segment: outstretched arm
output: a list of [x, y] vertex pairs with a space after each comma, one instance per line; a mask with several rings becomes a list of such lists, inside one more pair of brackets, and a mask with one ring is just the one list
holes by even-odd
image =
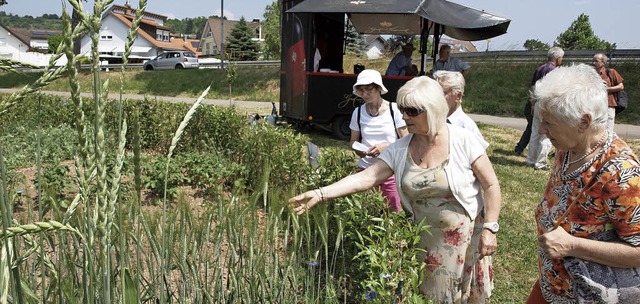
[[311, 190], [296, 196], [290, 199], [289, 203], [293, 205], [294, 210], [296, 214], [301, 215], [316, 205], [317, 203], [326, 201], [332, 198], [336, 198], [363, 191], [381, 183], [394, 173], [391, 169], [384, 161], [378, 160], [372, 165], [359, 173], [350, 175], [331, 185]]

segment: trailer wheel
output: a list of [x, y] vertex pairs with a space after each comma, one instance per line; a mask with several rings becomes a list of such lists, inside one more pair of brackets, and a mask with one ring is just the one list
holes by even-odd
[[334, 137], [341, 140], [349, 140], [351, 135], [351, 130], [349, 126], [350, 122], [350, 117], [346, 116], [337, 116], [332, 122], [332, 132]]

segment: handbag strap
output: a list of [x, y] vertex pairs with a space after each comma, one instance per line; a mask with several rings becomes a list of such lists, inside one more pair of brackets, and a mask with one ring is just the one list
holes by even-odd
[[599, 169], [595, 171], [594, 175], [587, 185], [585, 185], [571, 203], [566, 209], [563, 214], [554, 221], [553, 228], [548, 231], [556, 229], [567, 217], [571, 208], [575, 205], [578, 200], [580, 196], [584, 195], [585, 191], [591, 188], [595, 184], [599, 175], [606, 164], [613, 159], [619, 157], [626, 157], [626, 154], [615, 154], [608, 157], [603, 160], [598, 168]]

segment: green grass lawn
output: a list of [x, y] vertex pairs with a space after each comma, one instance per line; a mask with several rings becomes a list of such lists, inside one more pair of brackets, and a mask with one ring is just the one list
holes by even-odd
[[[250, 66], [237, 66], [237, 79], [232, 84], [230, 93], [225, 71], [217, 69], [146, 71], [139, 69], [128, 70], [125, 75], [123, 93], [144, 94], [164, 96], [197, 97], [210, 83], [212, 86], [207, 98], [216, 99], [229, 99], [230, 95], [233, 100], [259, 101], [279, 101], [279, 66], [254, 67]], [[464, 101], [465, 112], [472, 113], [516, 117], [523, 117], [524, 103], [527, 99], [528, 89], [533, 70], [541, 63], [516, 64], [512, 63], [483, 63], [473, 63], [472, 70], [467, 79]], [[615, 67], [624, 78], [625, 89], [630, 97], [630, 104], [626, 111], [617, 116], [616, 120], [621, 123], [640, 124], [640, 109], [634, 101], [640, 94], [640, 81], [639, 64], [620, 64]], [[38, 78], [42, 73], [17, 74], [13, 73], [0, 73], [0, 88], [20, 88]], [[357, 63], [363, 64], [367, 67], [384, 73], [387, 63], [384, 59], [373, 60], [345, 57], [344, 66], [346, 72], [351, 72], [350, 67]], [[121, 72], [114, 70], [100, 73], [103, 80], [109, 79], [110, 92], [119, 92]], [[91, 92], [92, 73], [82, 72], [78, 78], [81, 87], [84, 92]], [[68, 79], [59, 79], [47, 86], [44, 90], [61, 91], [69, 91]], [[565, 61], [564, 65], [573, 64]]]

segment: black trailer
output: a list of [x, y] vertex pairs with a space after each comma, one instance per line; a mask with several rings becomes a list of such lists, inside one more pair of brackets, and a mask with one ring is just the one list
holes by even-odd
[[[360, 98], [352, 94], [352, 86], [361, 67], [343, 67], [343, 58], [346, 34], [345, 23], [348, 18], [360, 34], [401, 35], [420, 36], [420, 74], [424, 75], [426, 66], [426, 46], [429, 35], [434, 35], [434, 45], [438, 45], [441, 34], [457, 39], [471, 41], [488, 39], [505, 33], [511, 20], [444, 0], [279, 0], [281, 9], [281, 30], [282, 44], [280, 82], [280, 118], [296, 125], [314, 125], [332, 131], [336, 138], [348, 139], [350, 135], [349, 123], [352, 110], [363, 102]], [[388, 100], [395, 101], [398, 89], [412, 77], [404, 76], [383, 76], [383, 81], [389, 92], [383, 97]], [[319, 70], [314, 69], [316, 53], [321, 55]], [[436, 46], [431, 57], [435, 58]]]

